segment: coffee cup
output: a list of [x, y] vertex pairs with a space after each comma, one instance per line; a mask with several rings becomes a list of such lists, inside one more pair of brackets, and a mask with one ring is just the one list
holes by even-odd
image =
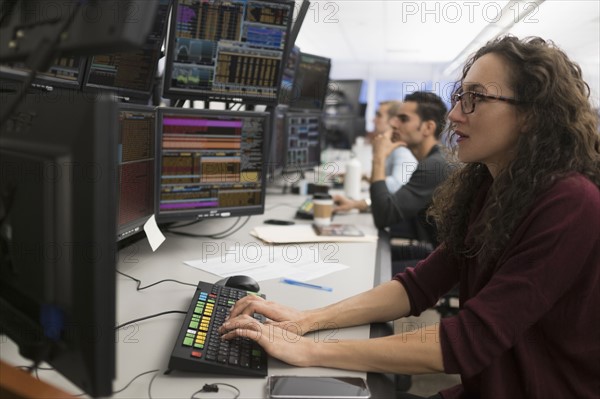
[[314, 224], [318, 226], [326, 226], [330, 225], [333, 213], [334, 201], [331, 195], [323, 193], [316, 193], [313, 197], [313, 204]]

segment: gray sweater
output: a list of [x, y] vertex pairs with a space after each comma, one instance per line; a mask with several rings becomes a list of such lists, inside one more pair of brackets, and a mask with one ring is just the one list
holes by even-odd
[[427, 157], [419, 162], [409, 181], [393, 194], [389, 192], [384, 180], [372, 183], [370, 187], [371, 206], [375, 225], [381, 229], [409, 219], [417, 218], [431, 203], [433, 192], [441, 182], [445, 180], [451, 168], [437, 145], [432, 148]]

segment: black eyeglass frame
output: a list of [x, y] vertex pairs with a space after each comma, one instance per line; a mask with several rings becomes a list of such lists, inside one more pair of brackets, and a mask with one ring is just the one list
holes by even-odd
[[498, 95], [490, 95], [472, 91], [467, 91], [460, 93], [456, 93], [451, 96], [451, 104], [453, 109], [457, 102], [460, 102], [461, 106], [461, 110], [465, 115], [470, 114], [474, 112], [476, 103], [473, 98], [472, 105], [472, 109], [466, 113], [462, 97], [467, 94], [471, 95], [475, 98], [493, 99], [503, 101], [512, 104], [519, 104], [523, 102], [518, 100], [517, 99]]

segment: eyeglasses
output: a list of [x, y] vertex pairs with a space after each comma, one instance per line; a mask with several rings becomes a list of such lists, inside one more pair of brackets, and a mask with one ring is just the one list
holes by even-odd
[[461, 107], [463, 114], [470, 114], [474, 112], [476, 103], [478, 102], [477, 99], [493, 99], [502, 101], [507, 102], [511, 104], [518, 104], [522, 102], [514, 98], [505, 97], [503, 96], [489, 95], [477, 92], [469, 91], [465, 91], [467, 92], [453, 94], [451, 98], [451, 102], [452, 108], [460, 101]]

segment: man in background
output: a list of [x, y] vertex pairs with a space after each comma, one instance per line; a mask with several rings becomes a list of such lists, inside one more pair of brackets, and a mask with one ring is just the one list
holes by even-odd
[[[337, 204], [336, 211], [347, 211], [353, 209], [364, 211], [371, 209], [375, 224], [379, 229], [403, 223], [413, 225], [418, 239], [436, 244], [435, 228], [425, 220], [425, 213], [432, 200], [433, 193], [439, 184], [446, 179], [449, 171], [448, 164], [440, 149], [439, 139], [445, 127], [447, 108], [439, 96], [429, 92], [415, 92], [406, 96], [403, 103], [401, 103], [396, 114], [390, 121], [393, 133], [378, 135], [372, 139], [373, 151], [372, 174], [369, 200], [354, 200], [339, 196], [334, 197]], [[419, 162], [408, 182], [395, 192], [390, 192], [387, 188], [385, 166], [387, 157], [398, 147], [407, 148]]]
[[[385, 160], [385, 182], [387, 187], [390, 192], [395, 192], [408, 182], [413, 171], [416, 169], [417, 161], [409, 149], [403, 146], [399, 146], [393, 150]], [[390, 124], [391, 119], [396, 115], [401, 105], [401, 101], [385, 101], [380, 102], [373, 121], [375, 129], [371, 141], [381, 135], [386, 135], [391, 138], [392, 134], [392, 128]]]

